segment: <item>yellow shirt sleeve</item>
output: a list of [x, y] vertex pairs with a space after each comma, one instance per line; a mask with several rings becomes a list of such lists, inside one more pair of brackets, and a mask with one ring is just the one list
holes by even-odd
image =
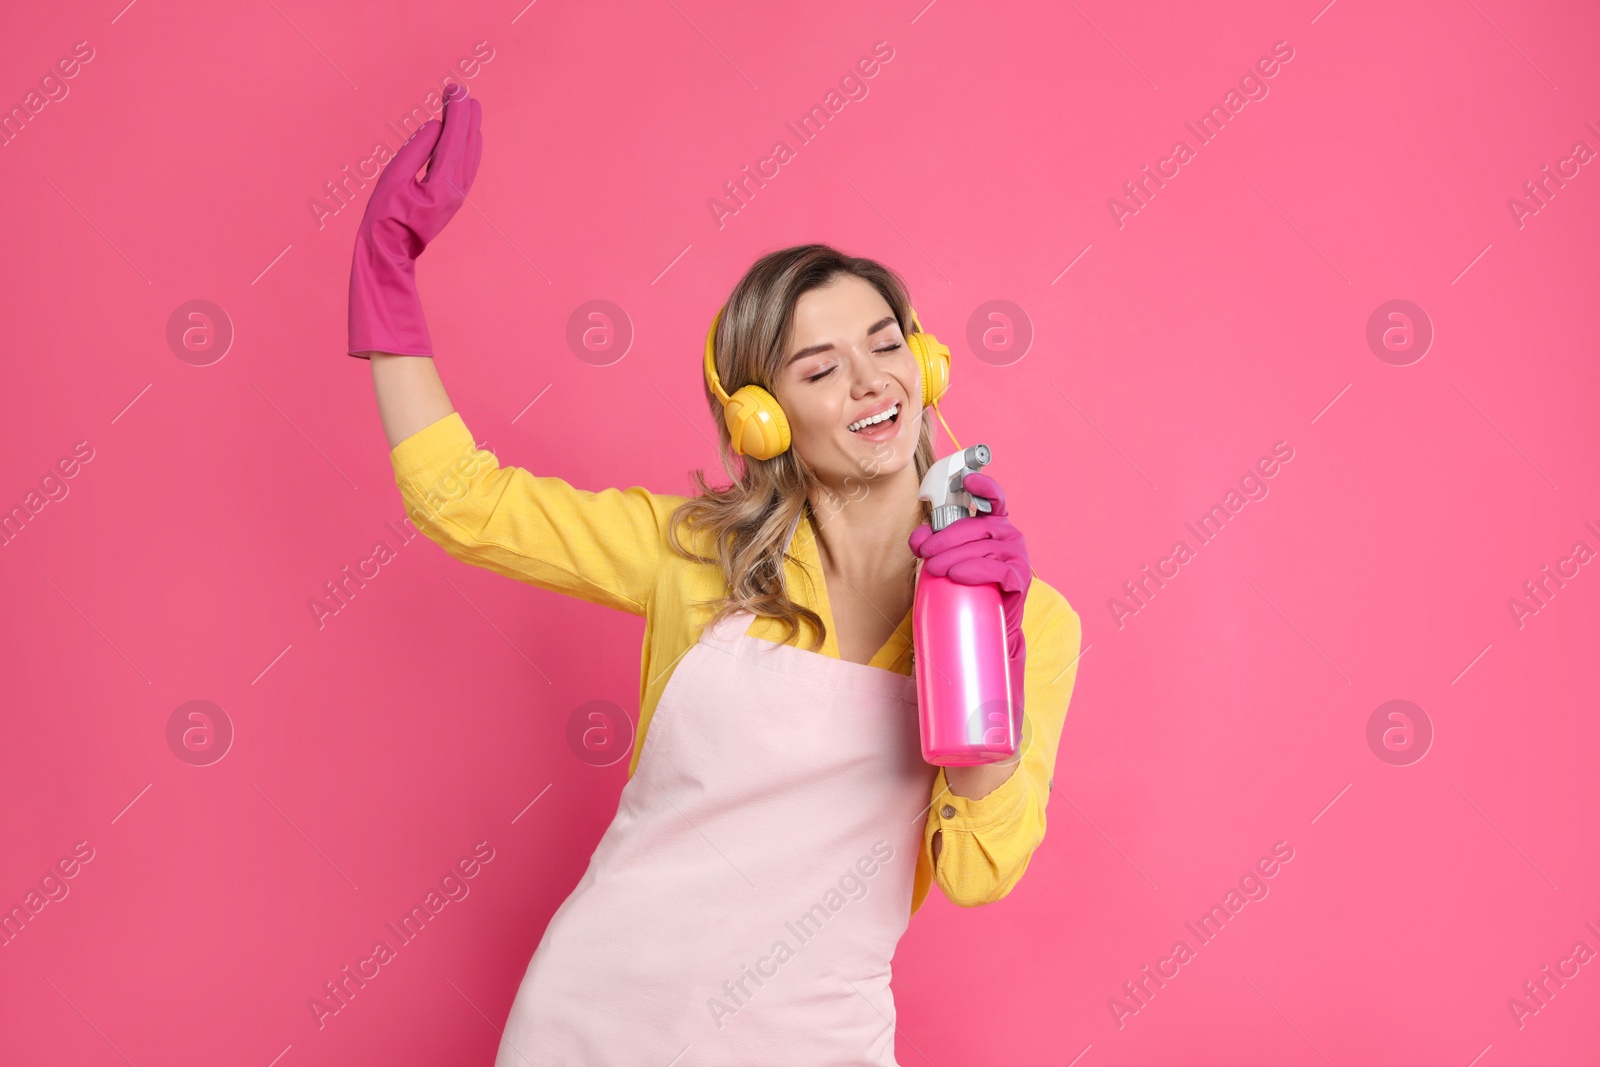
[[[981, 798], [966, 798], [950, 793], [945, 770], [941, 767], [932, 786], [932, 803], [924, 830], [923, 861], [933, 867], [933, 878], [949, 901], [965, 908], [997, 902], [1018, 883], [1046, 832], [1046, 804], [1052, 787], [1058, 745], [1075, 679], [1081, 644], [1081, 619], [1064, 597], [1035, 578], [1024, 611], [1024, 636], [1026, 641], [1024, 755], [1009, 779]], [[941, 852], [936, 865], [932, 857], [933, 834], [942, 830]]]
[[646, 613], [664, 553], [671, 551], [665, 533], [670, 512], [682, 498], [654, 494], [640, 487], [593, 492], [577, 489], [559, 477], [538, 477], [521, 468], [500, 466], [493, 453], [477, 448], [459, 413], [452, 412], [402, 441], [391, 451], [391, 463], [408, 514], [419, 530], [455, 558], [540, 587], [641, 616]]

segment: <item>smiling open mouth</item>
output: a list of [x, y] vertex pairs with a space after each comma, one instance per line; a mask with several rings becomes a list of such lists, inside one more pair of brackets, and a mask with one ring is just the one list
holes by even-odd
[[876, 415], [850, 424], [847, 429], [855, 433], [869, 432], [876, 428], [891, 424], [897, 420], [901, 405], [897, 403], [887, 410]]

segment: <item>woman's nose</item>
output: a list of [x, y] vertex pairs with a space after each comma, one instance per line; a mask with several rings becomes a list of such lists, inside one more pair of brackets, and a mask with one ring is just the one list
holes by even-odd
[[858, 396], [886, 390], [889, 386], [890, 375], [874, 362], [870, 352], [862, 352], [858, 350], [851, 353], [849, 359], [854, 390]]

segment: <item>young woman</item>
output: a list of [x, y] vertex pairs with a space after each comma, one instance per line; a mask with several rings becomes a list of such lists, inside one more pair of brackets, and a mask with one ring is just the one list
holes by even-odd
[[[702, 367], [730, 486], [715, 489], [696, 471], [697, 496], [667, 496], [638, 487], [591, 492], [511, 466], [480, 450], [441, 386], [414, 281], [414, 260], [463, 202], [481, 159], [480, 102], [449, 95], [442, 122], [429, 122], [398, 152], [375, 186], [357, 240], [350, 285], [349, 354], [369, 359], [398, 486], [416, 526], [459, 560], [645, 618], [638, 738], [617, 812], [577, 887], [551, 918], [510, 1010], [496, 1065], [585, 1065], [593, 1067], [895, 1064], [891, 961], [898, 940], [935, 881], [951, 902], [971, 907], [999, 900], [1017, 883], [1045, 832], [1045, 809], [1081, 637], [1080, 618], [1059, 592], [1034, 577], [995, 479], [968, 474], [965, 487], [993, 502], [992, 512], [931, 533], [917, 491], [935, 455], [929, 410], [948, 382], [948, 350], [918, 328], [902, 282], [887, 267], [813, 244], [764, 255], [738, 284], [713, 322]], [[982, 766], [935, 768], [921, 759], [910, 615], [918, 558], [924, 571], [1002, 589], [1014, 694], [1023, 707], [1024, 741], [1013, 759]]]

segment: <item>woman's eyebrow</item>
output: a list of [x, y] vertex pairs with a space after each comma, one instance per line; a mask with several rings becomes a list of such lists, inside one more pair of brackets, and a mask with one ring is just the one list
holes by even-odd
[[[825, 342], [803, 348], [790, 356], [786, 364], [791, 363], [799, 359], [835, 348], [831, 342]], [[895, 316], [891, 314], [871, 325], [866, 332], [867, 336], [874, 334], [897, 321]]]

